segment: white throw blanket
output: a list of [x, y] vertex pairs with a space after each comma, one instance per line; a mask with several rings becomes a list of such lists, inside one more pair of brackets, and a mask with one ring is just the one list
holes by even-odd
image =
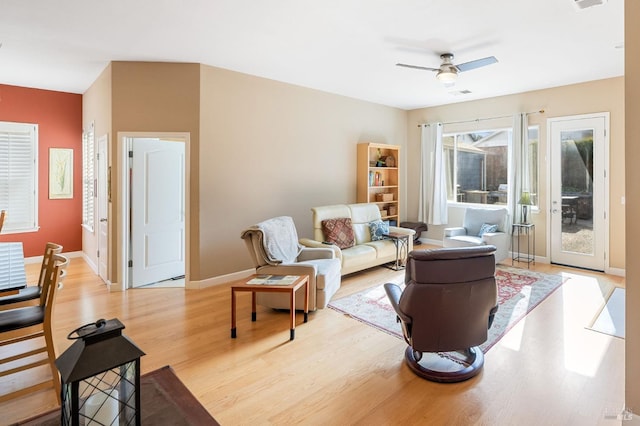
[[270, 264], [275, 265], [283, 263], [291, 263], [295, 262], [303, 247], [299, 243], [296, 229], [292, 218], [287, 216], [281, 216], [261, 222], [248, 228], [243, 234], [250, 232], [256, 233], [262, 243], [266, 261]]

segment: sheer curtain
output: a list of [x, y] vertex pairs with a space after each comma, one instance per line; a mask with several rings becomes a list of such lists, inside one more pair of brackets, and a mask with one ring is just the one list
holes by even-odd
[[418, 212], [419, 220], [434, 225], [442, 225], [448, 222], [446, 177], [442, 136], [442, 123], [433, 123], [421, 125], [421, 168], [419, 202], [419, 210]]
[[514, 114], [513, 121], [512, 162], [511, 175], [512, 188], [510, 190], [509, 214], [514, 223], [523, 221], [521, 207], [518, 204], [523, 191], [530, 191], [529, 151], [528, 146], [528, 117], [526, 113]]

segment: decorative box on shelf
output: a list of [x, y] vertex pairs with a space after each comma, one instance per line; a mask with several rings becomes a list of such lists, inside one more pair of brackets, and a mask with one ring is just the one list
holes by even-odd
[[376, 196], [376, 201], [381, 202], [386, 202], [393, 201], [393, 197], [394, 197], [392, 193], [377, 193]]
[[390, 216], [395, 216], [397, 213], [397, 207], [395, 206], [388, 206], [388, 211]]
[[388, 216], [388, 213], [386, 209], [381, 209], [383, 210], [380, 210], [381, 217], [385, 217]]

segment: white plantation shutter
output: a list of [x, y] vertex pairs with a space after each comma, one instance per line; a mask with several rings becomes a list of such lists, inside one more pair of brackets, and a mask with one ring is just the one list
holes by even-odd
[[31, 124], [0, 122], [0, 209], [8, 210], [2, 232], [24, 232], [37, 230], [38, 226], [37, 219], [37, 162], [38, 128], [37, 124]]
[[94, 227], [94, 160], [95, 156], [94, 147], [94, 138], [93, 125], [91, 130], [83, 133], [83, 224], [88, 230], [93, 231]]

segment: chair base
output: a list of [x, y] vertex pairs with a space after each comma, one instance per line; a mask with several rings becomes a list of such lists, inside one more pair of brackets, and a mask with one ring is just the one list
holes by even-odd
[[416, 351], [409, 345], [405, 352], [405, 360], [410, 369], [417, 375], [427, 380], [444, 383], [453, 383], [467, 380], [475, 376], [481, 372], [484, 362], [484, 355], [477, 345], [462, 352], [436, 353], [423, 353]]

